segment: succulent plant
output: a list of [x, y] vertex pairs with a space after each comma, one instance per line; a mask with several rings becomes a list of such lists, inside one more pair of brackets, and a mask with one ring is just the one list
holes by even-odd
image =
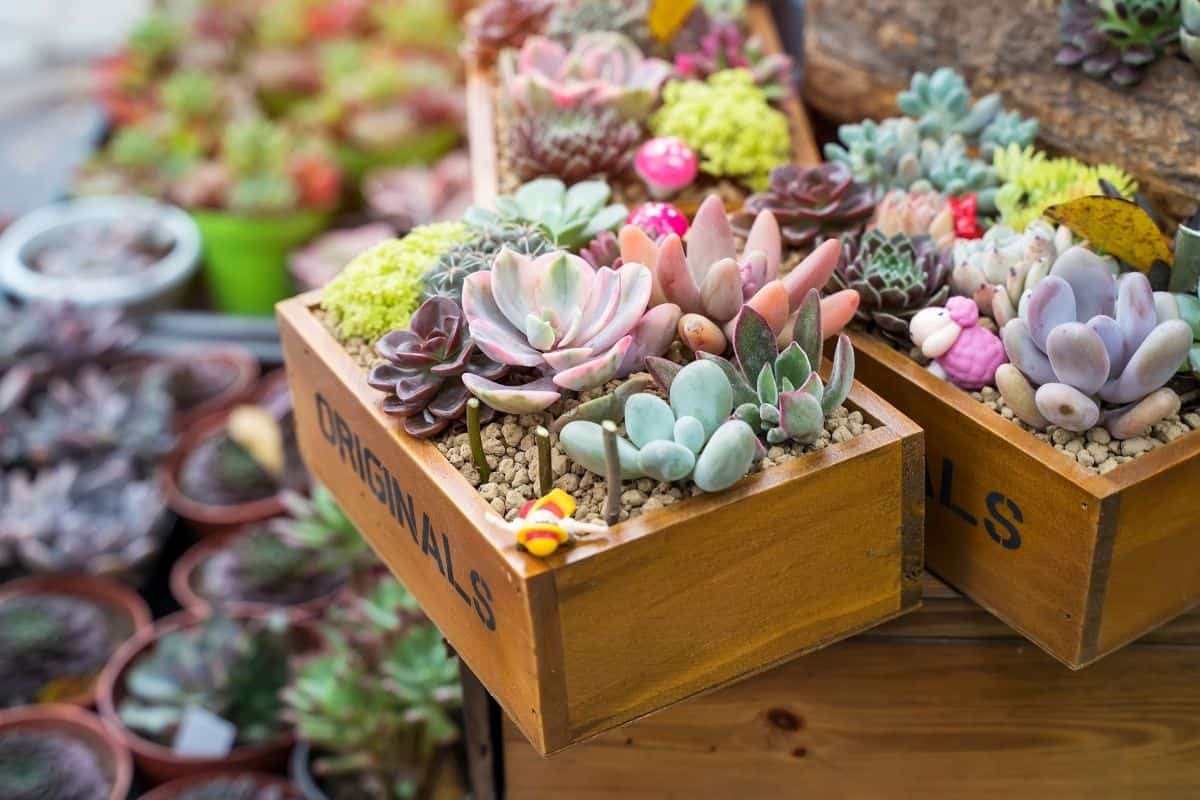
[[[801, 307], [792, 343], [780, 352], [775, 336], [762, 316], [748, 308], [739, 317], [733, 339], [734, 361], [702, 352], [701, 357], [720, 366], [729, 380], [734, 393], [734, 416], [744, 421], [771, 445], [793, 440], [806, 444], [814, 441], [824, 428], [824, 417], [844, 402], [853, 384], [854, 353], [848, 337], [843, 334], [838, 337], [829, 383], [824, 383], [817, 372], [822, 356], [822, 345], [819, 292], [812, 288]], [[672, 370], [656, 359], [650, 372], [658, 378], [671, 375]]]
[[330, 624], [322, 628], [325, 650], [301, 664], [283, 696], [299, 735], [320, 752], [313, 769], [324, 784], [346, 785], [350, 796], [395, 799], [428, 796], [429, 766], [434, 750], [457, 739], [458, 731], [452, 715], [461, 703], [458, 662], [446, 649], [439, 632], [421, 619], [416, 603], [402, 585], [386, 576], [364, 597], [351, 597], [330, 613]]
[[1132, 86], [1142, 79], [1144, 69], [1159, 58], [1178, 37], [1182, 21], [1179, 0], [1065, 0], [1059, 6], [1060, 20], [1059, 38], [1062, 45], [1055, 58], [1059, 65], [1079, 68], [1090, 77], [1108, 79], [1119, 86]]
[[[627, 480], [645, 477], [667, 482], [691, 480], [703, 491], [713, 492], [727, 489], [742, 478], [762, 455], [763, 448], [751, 426], [741, 419], [728, 419], [734, 408], [734, 391], [724, 370], [712, 361], [694, 361], [680, 369], [671, 382], [668, 402], [654, 394], [640, 393], [629, 398], [625, 405], [625, 426], [628, 437], [617, 437], [620, 478]], [[578, 420], [567, 423], [560, 432], [559, 441], [568, 456], [588, 470], [602, 475], [606, 472], [602, 427], [594, 422]]]
[[1179, 409], [1179, 397], [1164, 386], [1185, 360], [1193, 339], [1189, 325], [1180, 319], [1157, 321], [1155, 297], [1147, 277], [1138, 271], [1116, 278], [1102, 258], [1079, 246], [1063, 253], [1021, 306], [1019, 317], [1005, 325], [1002, 338], [1012, 367], [997, 370], [997, 385], [1010, 408], [1021, 420], [1038, 429], [1050, 424], [1081, 433], [1101, 422], [1116, 439], [1129, 438]]
[[427, 300], [434, 297], [446, 298], [461, 303], [463, 283], [468, 275], [491, 267], [491, 263], [504, 247], [523, 255], [538, 256], [554, 248], [539, 225], [527, 222], [501, 222], [497, 225], [473, 230], [473, 237], [445, 252], [423, 276], [422, 299]]
[[587, 33], [578, 37], [569, 49], [547, 37], [533, 36], [526, 38], [519, 53], [511, 51], [502, 54], [500, 63], [502, 84], [507, 98], [521, 114], [554, 108], [611, 107], [633, 119], [644, 119], [656, 101], [663, 83], [672, 72], [668, 62], [644, 56], [635, 42], [620, 33], [605, 31]]
[[201, 118], [219, 113], [222, 100], [219, 83], [212, 75], [199, 71], [183, 70], [169, 76], [161, 85], [160, 92], [164, 108], [169, 112], [183, 118]]
[[[719, 196], [712, 195], [702, 203], [689, 230], [686, 254], [680, 236], [671, 233], [656, 244], [642, 229], [629, 225], [620, 232], [622, 262], [648, 265], [654, 279], [650, 304], [671, 303], [682, 310], [678, 335], [691, 350], [724, 353], [736, 319], [743, 306], [752, 307], [766, 319], [777, 336], [783, 337], [792, 330], [795, 315], [808, 290], [825, 285], [837, 262], [838, 244], [828, 241], [788, 274], [779, 277], [782, 250], [780, 229], [770, 209], [759, 213], [748, 231], [742, 255], [738, 254], [734, 234]], [[839, 330], [853, 315], [858, 300], [851, 292], [826, 298], [823, 311], [831, 332]]]
[[465, 42], [462, 55], [470, 62], [483, 69], [492, 66], [501, 52], [509, 48], [519, 48], [526, 37], [543, 31], [548, 17], [556, 5], [552, 0], [486, 0], [475, 7], [466, 17]]
[[954, 245], [956, 238], [953, 209], [950, 200], [939, 192], [892, 190], [885, 195], [875, 209], [870, 226], [888, 236], [904, 235], [909, 237], [926, 236], [932, 238], [939, 251], [943, 251]]
[[284, 729], [281, 694], [290, 677], [289, 659], [292, 647], [286, 623], [278, 616], [263, 621], [235, 619], [216, 613], [196, 624], [163, 634], [124, 674], [123, 697], [117, 709], [123, 725], [158, 743], [169, 745], [187, 710], [201, 708], [237, 726], [236, 743], [240, 746], [262, 744], [279, 736]]
[[791, 135], [787, 116], [772, 106], [765, 90], [755, 84], [754, 76], [746, 69], [730, 69], [715, 73], [703, 81], [670, 81], [663, 91], [663, 105], [651, 117], [650, 126], [654, 136], [673, 136], [683, 141], [699, 154], [701, 171], [716, 177], [726, 177], [743, 183], [754, 191], [767, 190], [770, 170], [789, 162], [791, 152]]
[[568, 187], [557, 178], [541, 178], [521, 185], [513, 194], [496, 198], [496, 211], [473, 206], [464, 216], [464, 220], [474, 228], [486, 230], [497, 229], [506, 224], [532, 224], [538, 226], [549, 241], [561, 249], [575, 251], [585, 246], [602, 231], [614, 230], [624, 222], [628, 214], [626, 207], [619, 204], [609, 204], [611, 189], [604, 180], [583, 181]]
[[35, 572], [72, 572], [126, 575], [158, 551], [167, 517], [166, 505], [156, 481], [139, 479], [132, 464], [119, 456], [87, 469], [69, 462], [31, 476], [18, 469], [7, 474], [7, 496], [0, 512], [0, 530], [22, 567]]
[[954, 294], [970, 297], [976, 301], [981, 313], [993, 318], [1000, 327], [1016, 316], [1018, 305], [1026, 292], [1047, 275], [1057, 258], [1072, 245], [1071, 232], [1064, 227], [1056, 228], [1045, 220], [1040, 219], [1030, 223], [1021, 234], [1004, 225], [994, 225], [980, 239], [956, 241], [952, 253], [951, 286]]
[[459, 219], [471, 203], [471, 175], [469, 158], [464, 150], [456, 150], [442, 158], [433, 165], [381, 169], [369, 171], [364, 177], [362, 189], [368, 213], [373, 218], [387, 223], [400, 232], [408, 232], [414, 227], [442, 221]]
[[651, 6], [650, 0], [564, 0], [556, 4], [547, 21], [545, 31], [546, 35], [569, 46], [584, 34], [602, 32], [617, 32], [627, 37], [645, 51], [655, 43], [650, 33], [647, 22]]
[[1040, 217], [1046, 208], [1085, 196], [1105, 194], [1101, 182], [1107, 182], [1119, 196], [1131, 198], [1137, 190], [1137, 183], [1127, 174], [1115, 166], [1104, 164], [1094, 166], [1066, 157], [1052, 158], [1034, 148], [1012, 145], [994, 152], [994, 168], [1003, 186], [996, 192], [995, 205], [1000, 214], [1000, 221], [1017, 231], [1023, 231], [1028, 224]]
[[396, 238], [396, 230], [386, 223], [376, 222], [353, 228], [335, 230], [322, 234], [303, 247], [291, 253], [288, 258], [288, 269], [300, 290], [307, 291], [322, 287], [335, 277], [340, 271], [358, 255], [380, 243]]
[[980, 134], [980, 154], [983, 160], [990, 162], [993, 158], [996, 151], [1013, 145], [1024, 147], [1032, 145], [1041, 127], [1037, 119], [1023, 117], [1017, 112], [1000, 111]]
[[793, 64], [791, 58], [781, 53], [765, 54], [760, 42], [755, 38], [748, 38], [741, 22], [735, 19], [709, 18], [693, 49], [677, 49], [674, 58], [676, 72], [685, 79], [702, 80], [715, 73], [726, 69], [739, 68], [750, 70], [757, 84], [761, 86], [773, 100], [791, 94], [792, 70]]
[[507, 153], [512, 170], [520, 180], [526, 181], [545, 176], [555, 176], [569, 184], [596, 177], [615, 178], [628, 174], [635, 150], [642, 140], [641, 125], [636, 121], [625, 118], [615, 109], [600, 106], [545, 110], [524, 115], [515, 121], [509, 130]]
[[347, 519], [328, 490], [317, 483], [310, 499], [291, 491], [284, 494], [284, 502], [289, 514], [247, 532], [208, 559], [201, 568], [199, 588], [205, 597], [219, 605], [229, 601], [287, 605], [302, 603], [328, 594], [343, 585], [358, 571], [375, 562], [372, 553], [351, 522]]
[[0, 708], [54, 701], [88, 687], [111, 654], [110, 623], [103, 610], [95, 604], [72, 596], [30, 593], [0, 600]]
[[860, 232], [874, 210], [878, 197], [871, 187], [856, 182], [848, 167], [841, 163], [829, 162], [816, 167], [804, 167], [792, 164], [774, 168], [771, 172], [767, 191], [749, 196], [742, 208], [730, 217], [734, 232], [743, 238], [747, 236], [757, 215], [764, 210], [770, 210], [779, 224], [783, 242], [787, 247], [804, 250], [819, 244], [829, 238], [836, 238], [843, 234]]
[[0, 795], [11, 800], [102, 800], [110, 795], [111, 781], [95, 750], [80, 738], [30, 727], [0, 733]]
[[406, 327], [386, 334], [376, 342], [376, 352], [384, 360], [371, 369], [367, 379], [372, 388], [387, 394], [382, 407], [386, 413], [404, 418], [405, 431], [413, 436], [430, 437], [440, 432], [464, 415], [470, 394], [463, 380], [468, 374], [482, 380], [495, 381], [507, 374], [508, 365], [492, 357], [473, 338], [462, 308], [454, 301], [444, 297], [433, 297], [423, 303]]
[[276, 784], [267, 784], [252, 775], [227, 775], [208, 778], [201, 783], [182, 790], [181, 794], [175, 795], [175, 800], [289, 800], [292, 796], [286, 789]]
[[563, 390], [584, 391], [639, 369], [647, 355], [660, 355], [671, 344], [680, 309], [672, 304], [663, 304], [647, 311], [652, 281], [650, 270], [640, 263], [625, 262], [619, 269], [594, 269], [582, 258], [561, 251], [530, 258], [504, 249], [489, 271], [475, 272], [465, 280], [462, 306], [474, 341], [483, 353], [505, 365], [540, 369], [544, 377], [519, 387], [504, 386], [483, 375], [464, 373], [462, 383], [485, 404], [505, 413], [529, 413], [547, 408], [559, 399]]
[[419, 226], [402, 239], [382, 243], [356, 257], [341, 273], [326, 286], [322, 301], [322, 309], [332, 316], [341, 337], [373, 340], [387, 332], [404, 326], [419, 305], [423, 276], [448, 250], [471, 239], [471, 228], [455, 221]]
[[964, 78], [952, 68], [942, 67], [929, 74], [917, 72], [913, 75], [909, 88], [897, 94], [897, 104], [900, 111], [917, 121], [918, 130], [921, 136], [942, 141], [955, 134], [965, 137], [978, 137], [996, 117], [1003, 107], [999, 94], [990, 94], [972, 104], [969, 89]]
[[840, 259], [832, 277], [834, 287], [857, 291], [861, 300], [856, 316], [862, 321], [874, 323], [883, 335], [904, 342], [908, 335], [908, 321], [920, 310], [931, 305], [942, 305], [949, 294], [949, 260], [941, 257], [932, 239], [924, 236], [910, 237], [903, 235], [889, 236], [877, 230], [869, 230], [860, 237], [851, 237], [844, 240]]
[[1184, 55], [1200, 68], [1200, 0], [1181, 0], [1180, 4], [1181, 14], [1181, 26], [1179, 32], [1180, 46]]

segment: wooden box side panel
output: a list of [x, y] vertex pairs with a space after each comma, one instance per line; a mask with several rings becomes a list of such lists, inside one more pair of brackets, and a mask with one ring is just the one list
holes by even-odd
[[876, 430], [853, 439], [840, 461], [817, 452], [798, 463], [772, 470], [794, 476], [764, 474], [758, 479], [775, 481], [768, 489], [747, 488], [736, 499], [692, 498], [678, 515], [669, 510], [655, 516], [670, 517], [654, 534], [556, 571], [564, 647], [564, 667], [573, 738], [583, 737], [872, 626], [905, 610], [902, 588], [905, 498], [901, 495], [902, 446], [892, 431]]
[[1195, 680], [1200, 648], [1175, 646], [1129, 647], [1081, 673], [1072, 673], [1024, 642], [926, 641], [882, 640], [866, 637], [849, 641], [603, 735], [548, 760], [539, 758], [508, 723], [504, 733], [505, 796], [510, 800], [569, 798], [580, 800], [712, 800], [807, 797], [840, 800], [907, 797], [986, 800], [1021, 798], [1154, 800], [1191, 795], [1200, 781], [1200, 684]]
[[334, 493], [345, 512], [390, 569], [406, 585], [457, 652], [488, 687], [535, 744], [544, 742], [537, 651], [541, 643], [531, 619], [529, 593], [538, 582], [518, 577], [467, 515], [470, 504], [461, 504], [406, 451], [396, 433], [379, 420], [357, 397], [347, 382], [364, 380], [346, 354], [325, 352], [323, 330], [301, 302], [289, 301], [293, 306], [281, 308], [280, 323], [300, 447], [310, 471]]
[[1083, 661], [1082, 638], [1094, 581], [1093, 566], [1102, 506], [1096, 493], [1102, 485], [1062, 459], [1069, 472], [1053, 464], [1057, 453], [1047, 453], [1044, 459], [1024, 446], [1038, 443], [1013, 424], [996, 416], [971, 398], [942, 383], [886, 345], [864, 334], [854, 333], [857, 376], [925, 429], [926, 455], [926, 561], [930, 569], [1059, 658], [1075, 667]]
[[[1183, 441], [1171, 444], [1180, 451], [1175, 463], [1170, 467], [1132, 483], [1120, 492], [1118, 520], [1094, 656], [1099, 657], [1125, 644], [1200, 603], [1200, 517], [1195, 510], [1200, 500], [1200, 433], [1192, 433]], [[1133, 461], [1117, 472], [1140, 465]]]

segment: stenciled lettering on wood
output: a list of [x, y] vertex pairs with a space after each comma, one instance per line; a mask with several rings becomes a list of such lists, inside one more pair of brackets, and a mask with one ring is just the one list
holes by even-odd
[[[990, 538], [1005, 549], [1016, 550], [1020, 548], [1022, 540], [1019, 526], [1025, 521], [1023, 512], [1015, 501], [999, 491], [989, 491], [985, 499], [986, 515], [982, 520], [982, 526]], [[940, 479], [935, 481], [932, 472], [932, 459], [926, 460], [926, 495], [970, 527], [979, 527], [980, 516], [961, 506], [955, 499], [954, 490], [955, 462], [949, 458], [942, 457]]]
[[469, 590], [458, 581], [455, 570], [454, 552], [448, 534], [436, 532], [428, 513], [415, 507], [412, 496], [403, 490], [401, 484], [342, 417], [320, 393], [315, 393], [315, 400], [319, 427], [325, 440], [337, 453], [340, 459], [367, 488], [393, 519], [409, 531], [411, 541], [432, 563], [468, 608], [473, 609], [480, 622], [490, 631], [496, 631], [497, 622], [492, 605], [493, 595], [487, 582], [475, 568], [469, 571]]

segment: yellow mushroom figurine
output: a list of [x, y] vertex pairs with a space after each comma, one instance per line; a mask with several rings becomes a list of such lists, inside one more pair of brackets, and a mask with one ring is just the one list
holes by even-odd
[[575, 500], [564, 491], [556, 488], [544, 496], [527, 502], [512, 521], [500, 521], [503, 525], [515, 533], [518, 545], [534, 556], [547, 557], [569, 542], [572, 535], [584, 535], [602, 533], [607, 530], [607, 526], [581, 522], [572, 518], [576, 508]]

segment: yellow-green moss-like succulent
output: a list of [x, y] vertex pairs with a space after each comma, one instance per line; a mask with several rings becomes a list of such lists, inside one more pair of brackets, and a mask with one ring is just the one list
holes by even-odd
[[1107, 181], [1125, 197], [1130, 199], [1137, 190], [1137, 185], [1133, 178], [1117, 167], [1109, 164], [1093, 166], [1071, 158], [1052, 158], [1030, 146], [1022, 147], [1015, 144], [995, 151], [993, 165], [1002, 185], [996, 195], [996, 205], [1002, 222], [1017, 231], [1023, 231], [1027, 225], [1039, 218], [1048, 207], [1086, 196], [1103, 194], [1099, 181]]
[[345, 338], [361, 338], [372, 341], [392, 330], [405, 326], [421, 301], [422, 275], [435, 264], [441, 255], [470, 237], [470, 228], [461, 222], [445, 222], [416, 227], [402, 239], [395, 239], [380, 243], [359, 255], [326, 287], [321, 308], [334, 316], [340, 335]]
[[663, 90], [663, 106], [651, 118], [651, 129], [656, 136], [673, 136], [681, 139], [699, 153], [701, 170], [711, 175], [736, 179], [756, 191], [766, 190], [770, 169], [790, 162], [791, 140], [787, 116], [770, 105], [766, 91], [757, 85], [751, 71], [743, 69], [731, 69], [716, 72], [703, 81], [671, 81]]

